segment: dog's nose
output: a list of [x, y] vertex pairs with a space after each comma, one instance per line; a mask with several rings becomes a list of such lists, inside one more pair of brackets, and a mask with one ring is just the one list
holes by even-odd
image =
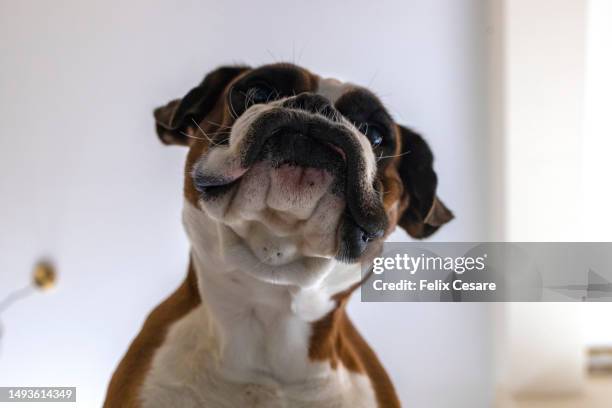
[[309, 92], [305, 92], [288, 99], [284, 102], [283, 107], [293, 109], [298, 109], [315, 114], [319, 114], [329, 119], [335, 120], [338, 116], [338, 113], [332, 104], [330, 100], [321, 95], [316, 94]]

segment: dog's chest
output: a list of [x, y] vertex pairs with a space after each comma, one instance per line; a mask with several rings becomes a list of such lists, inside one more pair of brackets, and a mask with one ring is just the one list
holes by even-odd
[[[350, 372], [340, 365], [337, 369], [332, 369], [327, 362], [312, 362], [307, 359], [307, 348], [300, 349], [300, 343], [293, 342], [291, 346], [276, 344], [272, 341], [262, 344], [258, 331], [262, 329], [256, 319], [234, 322], [239, 326], [233, 334], [240, 333], [245, 337], [230, 340], [221, 338], [226, 335], [215, 328], [204, 306], [199, 306], [171, 327], [164, 343], [154, 357], [151, 369], [145, 379], [141, 394], [144, 408], [171, 407], [259, 408], [294, 407], [337, 407], [376, 407], [374, 395], [369, 379], [362, 374]], [[278, 330], [304, 330], [295, 323], [278, 321]], [[283, 339], [282, 332], [271, 335]]]

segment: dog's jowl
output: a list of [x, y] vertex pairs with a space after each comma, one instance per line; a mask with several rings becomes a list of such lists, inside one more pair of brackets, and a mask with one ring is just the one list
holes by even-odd
[[437, 177], [432, 166], [433, 156], [422, 136], [394, 122], [377, 96], [363, 87], [321, 77], [289, 63], [259, 67], [230, 66], [211, 71], [197, 87], [154, 111], [157, 134], [163, 143], [187, 146], [188, 150], [185, 171], [183, 222], [191, 244], [190, 265], [185, 282], [151, 313], [114, 374], [107, 393], [105, 407], [385, 407], [400, 406], [391, 381], [372, 350], [351, 323], [344, 309], [349, 296], [359, 285], [361, 278], [360, 264], [376, 257], [385, 238], [399, 225], [415, 238], [428, 237], [453, 216], [436, 195]]

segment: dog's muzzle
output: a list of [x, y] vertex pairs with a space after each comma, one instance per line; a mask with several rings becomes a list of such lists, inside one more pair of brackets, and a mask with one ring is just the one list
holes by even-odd
[[[258, 162], [269, 161], [272, 166], [292, 165], [307, 168], [325, 169], [335, 177], [333, 192], [344, 195], [347, 209], [343, 215], [339, 231], [340, 246], [337, 258], [343, 261], [351, 261], [362, 255], [369, 243], [383, 235], [387, 225], [387, 218], [382, 202], [382, 194], [375, 185], [374, 169], [368, 166], [366, 154], [373, 154], [365, 149], [355, 128], [345, 121], [326, 98], [316, 94], [304, 93], [276, 104], [265, 105], [254, 115], [247, 110], [235, 124], [232, 131], [242, 126], [244, 130], [239, 140], [233, 141], [230, 136], [230, 145], [213, 147], [203, 156], [194, 169], [193, 176], [194, 184], [204, 200], [213, 199], [226, 193], [240, 182], [240, 177]], [[243, 124], [248, 120], [248, 125]]]

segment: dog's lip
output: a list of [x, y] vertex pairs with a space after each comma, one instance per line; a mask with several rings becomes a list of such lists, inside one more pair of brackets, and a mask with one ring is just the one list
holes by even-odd
[[209, 194], [214, 191], [219, 193], [221, 188], [227, 188], [231, 187], [239, 182], [240, 178], [224, 183], [213, 183], [199, 182], [196, 180], [194, 180], [195, 189], [202, 194]]
[[200, 171], [197, 162], [191, 174], [196, 190], [202, 193], [206, 189], [218, 187], [223, 187], [238, 181], [250, 168], [240, 168], [234, 171], [224, 175], [213, 175]]
[[[206, 181], [199, 181], [197, 174], [194, 178], [194, 184], [197, 191], [201, 194], [210, 197], [215, 197], [230, 191], [235, 187], [238, 186], [242, 179], [242, 177], [224, 181], [217, 179], [202, 179]], [[361, 224], [357, 221], [352, 212], [347, 207], [346, 215], [360, 230], [361, 238], [365, 243], [378, 239], [384, 235], [384, 228], [368, 230]], [[309, 167], [303, 166], [296, 166], [306, 169]], [[280, 163], [281, 166], [287, 163]]]
[[[197, 191], [202, 194], [209, 194], [213, 193], [217, 195], [223, 191], [226, 191], [239, 184], [243, 175], [247, 173], [250, 168], [242, 175], [233, 179], [228, 179], [208, 178], [197, 172], [194, 172], [193, 181], [194, 179], [194, 185]], [[274, 167], [278, 168], [286, 165], [298, 167], [305, 170], [310, 169], [315, 169], [315, 167], [305, 166], [296, 164], [289, 161], [282, 161], [277, 164]]]

